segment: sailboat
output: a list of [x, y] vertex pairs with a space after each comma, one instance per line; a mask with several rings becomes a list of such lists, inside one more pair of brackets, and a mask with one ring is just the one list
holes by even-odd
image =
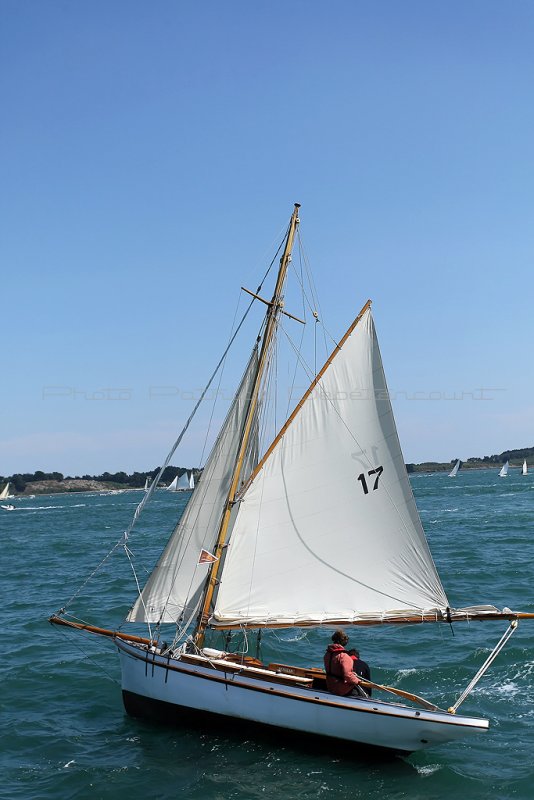
[[188, 477], [187, 472], [183, 472], [185, 473], [181, 477], [176, 476], [171, 483], [167, 488], [168, 491], [178, 492], [189, 491], [191, 487], [190, 486], [190, 481]]
[[[188, 718], [243, 721], [294, 735], [311, 735], [353, 745], [356, 754], [362, 744], [404, 754], [488, 730], [489, 720], [455, 713], [522, 619], [534, 616], [491, 606], [451, 608], [430, 552], [406, 472], [388, 392], [370, 302], [365, 304], [262, 456], [258, 448], [258, 416], [263, 383], [284, 309], [284, 285], [300, 214], [296, 203], [287, 231], [276, 283], [267, 309], [261, 332], [252, 349], [227, 415], [184, 513], [125, 620], [149, 626], [146, 638], [81, 622], [63, 608], [49, 621], [112, 639], [120, 655], [124, 707], [132, 715], [181, 723]], [[314, 666], [304, 668], [285, 663], [265, 663], [242, 652], [229, 652], [230, 635], [246, 637], [270, 629], [451, 622], [492, 619], [509, 621], [509, 627], [471, 683], [448, 710], [414, 694], [372, 683], [373, 699], [329, 694], [324, 671]], [[137, 515], [162, 474], [163, 467], [136, 511]], [[214, 647], [213, 637], [222, 632], [225, 649]], [[121, 540], [126, 550], [131, 525]], [[376, 689], [385, 691], [379, 700]]]
[[528, 469], [526, 459], [525, 459], [523, 463], [522, 470], [522, 475], [527, 475], [528, 473]]
[[457, 460], [452, 470], [449, 474], [449, 477], [456, 477], [457, 474], [460, 468], [461, 462], [460, 460]]
[[189, 480], [189, 487], [187, 487], [191, 490], [194, 490], [195, 487], [195, 483], [193, 473], [192, 471]]
[[509, 468], [509, 461], [506, 461], [504, 465], [502, 467], [499, 473], [499, 477], [507, 477]]
[[146, 477], [145, 482], [143, 489], [144, 492], [147, 492], [149, 488], [149, 479], [150, 478]]
[[8, 482], [5, 486], [0, 493], [0, 500], [3, 500], [13, 496], [9, 494], [9, 489], [10, 483]]

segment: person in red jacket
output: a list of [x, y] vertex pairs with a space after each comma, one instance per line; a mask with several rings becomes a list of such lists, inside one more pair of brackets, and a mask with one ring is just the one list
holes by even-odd
[[326, 677], [327, 689], [334, 694], [342, 696], [347, 696], [352, 695], [361, 697], [366, 696], [362, 689], [358, 685], [360, 681], [353, 668], [354, 664], [353, 658], [346, 652], [345, 646], [348, 642], [349, 638], [343, 630], [336, 630], [332, 637], [332, 644], [328, 645], [324, 658]]

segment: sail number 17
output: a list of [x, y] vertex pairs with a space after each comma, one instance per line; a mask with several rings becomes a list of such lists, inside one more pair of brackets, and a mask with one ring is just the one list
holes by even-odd
[[[379, 479], [383, 471], [383, 467], [380, 466], [367, 472], [367, 475], [370, 479], [372, 475], [376, 475], [372, 489], [375, 490], [378, 488]], [[357, 480], [361, 482], [362, 487], [364, 494], [368, 494], [369, 490], [364, 472], [358, 476]]]

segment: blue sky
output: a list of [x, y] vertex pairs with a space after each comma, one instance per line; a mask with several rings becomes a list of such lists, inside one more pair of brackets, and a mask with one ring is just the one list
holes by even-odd
[[[0, 440], [0, 475], [42, 469], [74, 474], [151, 468], [160, 464], [191, 408], [191, 395], [205, 383], [228, 337], [242, 285], [255, 288], [296, 200], [301, 203], [301, 231], [329, 331], [340, 337], [366, 299], [371, 297], [405, 460], [448, 460], [533, 445], [534, 387], [532, 364], [534, 217], [534, 6], [529, 2], [395, 0], [376, 2], [182, 2], [3, 0], [0, 32], [1, 150], [1, 223], [3, 380], [0, 392], [4, 423]], [[173, 463], [197, 465], [206, 416]], [[229, 367], [223, 382], [230, 388], [240, 369]], [[246, 340], [238, 344], [238, 364], [246, 350]]]

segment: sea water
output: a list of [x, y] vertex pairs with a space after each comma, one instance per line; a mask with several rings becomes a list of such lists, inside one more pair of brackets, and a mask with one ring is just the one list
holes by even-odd
[[[122, 706], [118, 657], [112, 641], [51, 626], [46, 618], [77, 594], [69, 608], [82, 619], [104, 627], [119, 627], [136, 594], [134, 572], [143, 583], [184, 506], [187, 496], [157, 491], [130, 540], [131, 562], [120, 547], [101, 564], [128, 524], [142, 493], [132, 491], [117, 495], [77, 494], [15, 499], [16, 512], [0, 511], [2, 554], [2, 725], [0, 731], [1, 798], [32, 800], [44, 798], [212, 798], [216, 800], [259, 798], [409, 798], [413, 800], [452, 797], [530, 800], [534, 794], [534, 621], [520, 623], [509, 643], [458, 712], [489, 718], [490, 731], [465, 740], [385, 762], [371, 760], [355, 746], [352, 757], [293, 739], [281, 741], [236, 732], [225, 718], [205, 729], [167, 728], [127, 717]], [[443, 474], [417, 474], [410, 477], [431, 549], [452, 607], [486, 602], [534, 613], [534, 476], [524, 477], [514, 468], [505, 479], [495, 470], [461, 471], [454, 480]], [[354, 629], [350, 642], [371, 666], [374, 680], [417, 693], [446, 708], [454, 702], [507, 628], [507, 622], [466, 623]], [[330, 630], [272, 632], [263, 636], [262, 659], [320, 666]], [[363, 545], [360, 558], [368, 557]]]

